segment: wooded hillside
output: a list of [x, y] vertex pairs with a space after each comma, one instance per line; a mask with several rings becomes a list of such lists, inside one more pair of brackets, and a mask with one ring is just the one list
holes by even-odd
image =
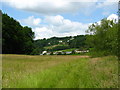
[[30, 27], [26, 26], [25, 27], [21, 26], [19, 22], [13, 18], [8, 16], [7, 14], [2, 14], [2, 53], [7, 54], [28, 54], [37, 55], [44, 51], [45, 50], [51, 52], [61, 50], [76, 48], [80, 50], [90, 50], [90, 54], [93, 56], [99, 56], [114, 55], [118, 55], [119, 50], [118, 45], [119, 47], [118, 34], [118, 29], [120, 25], [116, 20], [112, 20], [102, 19], [100, 24], [96, 23], [93, 24], [89, 26], [89, 28], [87, 31], [88, 34], [84, 35], [71, 36], [63, 37], [53, 37], [46, 39], [47, 38], [42, 39], [34, 40], [34, 33]]

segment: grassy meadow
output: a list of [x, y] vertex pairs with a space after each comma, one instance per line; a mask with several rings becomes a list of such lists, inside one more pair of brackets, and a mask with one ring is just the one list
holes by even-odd
[[69, 55], [61, 56], [63, 55], [53, 56], [39, 56], [19, 55], [9, 55], [6, 54], [2, 55], [2, 82], [3, 88], [117, 88], [118, 86], [118, 64], [117, 57], [113, 56], [109, 56], [96, 58], [91, 58], [87, 56], [81, 56], [77, 55], [75, 56]]

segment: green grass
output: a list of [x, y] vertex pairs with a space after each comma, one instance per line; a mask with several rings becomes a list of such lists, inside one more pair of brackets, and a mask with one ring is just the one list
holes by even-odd
[[0, 55], [0, 90], [2, 87], [2, 55]]
[[59, 50], [60, 51], [65, 51], [63, 52], [72, 51], [76, 49], [77, 48], [71, 48], [71, 49]]
[[69, 46], [66, 44], [59, 44], [50, 46], [43, 47], [46, 49], [52, 49], [59, 46]]
[[36, 56], [16, 55], [3, 55], [3, 80], [3, 87], [6, 88], [117, 88], [118, 86], [118, 64], [117, 57], [113, 56], [102, 57], [96, 58], [91, 58], [87, 56], [71, 56], [73, 55], [65, 56]]

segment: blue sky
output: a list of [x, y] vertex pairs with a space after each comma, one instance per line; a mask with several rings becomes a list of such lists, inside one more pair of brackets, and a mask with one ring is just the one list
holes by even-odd
[[98, 2], [98, 0], [85, 0], [85, 2], [80, 1], [80, 0], [76, 2], [66, 2], [63, 0], [56, 0], [56, 2], [52, 0], [42, 2], [42, 0], [19, 0], [21, 1], [15, 0], [5, 0], [3, 1], [2, 2], [2, 12], [6, 13], [10, 16], [17, 20], [24, 26], [26, 25], [32, 28], [32, 29], [35, 33], [35, 39], [47, 38], [55, 36], [61, 37], [64, 36], [72, 36], [81, 34], [85, 34], [85, 30], [87, 30], [89, 25], [92, 23], [97, 22], [106, 17], [106, 18], [110, 17], [111, 18], [116, 18], [117, 12], [117, 0], [113, 2], [109, 2], [109, 0], [105, 0], [101, 2]]

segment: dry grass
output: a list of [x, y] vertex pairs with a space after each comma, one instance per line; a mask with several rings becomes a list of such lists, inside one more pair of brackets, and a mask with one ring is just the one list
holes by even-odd
[[2, 70], [3, 72], [2, 79], [3, 77], [3, 83], [4, 87], [9, 87], [9, 83], [13, 82], [11, 81], [15, 82], [17, 80], [15, 79], [22, 78], [27, 75], [34, 74], [32, 73], [40, 72], [42, 70], [56, 66], [59, 64], [64, 63], [66, 63], [79, 58], [84, 56], [76, 56], [78, 57], [70, 56], [36, 56], [20, 55], [2, 55], [3, 61], [3, 66]]
[[2, 55], [0, 55], [0, 90], [2, 87]]
[[93, 58], [88, 62], [89, 64], [89, 66], [91, 70], [90, 71], [91, 75], [93, 75], [93, 77], [92, 78], [96, 81], [100, 80], [98, 81], [101, 82], [100, 85], [100, 87], [107, 87], [105, 88], [112, 87], [116, 87], [117, 86], [118, 88], [118, 64], [117, 57], [113, 56], [106, 56], [108, 57], [104, 57], [100, 58], [101, 57], [97, 58]]
[[74, 88], [72, 87], [81, 88], [107, 88], [114, 88], [118, 87], [118, 68], [117, 63], [118, 65], [117, 58], [113, 56], [97, 58], [91, 58], [88, 56], [74, 56], [70, 55], [60, 56], [39, 56], [19, 55], [3, 55], [3, 66], [2, 70], [3, 70], [2, 76], [3, 82], [3, 87], [13, 87], [11, 88], [18, 87], [44, 87], [48, 88], [53, 87], [63, 87]]

